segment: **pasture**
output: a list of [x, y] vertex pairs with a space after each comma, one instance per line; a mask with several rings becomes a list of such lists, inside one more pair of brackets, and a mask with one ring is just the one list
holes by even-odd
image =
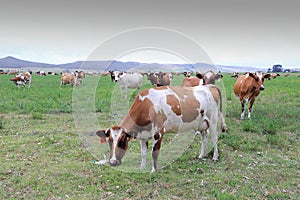
[[[23, 88], [18, 89], [9, 79], [13, 76], [0, 74], [0, 199], [298, 199], [300, 195], [300, 94], [299, 90], [300, 80], [294, 73], [289, 77], [281, 76], [275, 79], [264, 81], [265, 88], [256, 99], [253, 107], [252, 120], [240, 120], [241, 107], [238, 98], [234, 97], [233, 88], [235, 81], [230, 74], [224, 74], [223, 80], [219, 84], [224, 85], [223, 92], [223, 99], [226, 105], [226, 121], [229, 132], [219, 135], [219, 162], [211, 162], [211, 156], [203, 161], [198, 159], [201, 141], [199, 136], [195, 136], [186, 151], [177, 159], [155, 173], [151, 174], [147, 167], [144, 173], [125, 172], [106, 165], [97, 165], [92, 162], [97, 159], [91, 153], [84, 141], [79, 137], [73, 116], [73, 89], [81, 91], [84, 96], [84, 85], [89, 82], [97, 82], [94, 110], [97, 118], [105, 126], [109, 126], [113, 122], [121, 120], [122, 114], [127, 111], [137, 91], [131, 89], [130, 101], [127, 108], [122, 107], [122, 112], [114, 114], [112, 108], [119, 110], [117, 103], [123, 101], [122, 98], [112, 101], [111, 97], [118, 88], [110, 80], [110, 76], [104, 77], [88, 76], [79, 88], [73, 88], [68, 85], [60, 87], [60, 76], [50, 76], [42, 77], [33, 75], [31, 89]], [[181, 85], [184, 76], [174, 76], [173, 85]], [[135, 140], [128, 148], [139, 153], [139, 144]], [[151, 87], [150, 82], [144, 77], [143, 89]], [[82, 132], [89, 133], [94, 130], [78, 130]]]

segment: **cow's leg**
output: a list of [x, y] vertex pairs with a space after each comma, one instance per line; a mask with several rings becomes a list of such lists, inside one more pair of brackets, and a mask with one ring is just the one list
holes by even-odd
[[214, 152], [212, 160], [215, 161], [217, 161], [219, 156], [218, 151], [218, 134], [217, 127], [215, 127], [211, 129], [212, 139], [212, 140], [214, 147]]
[[151, 172], [153, 172], [157, 171], [157, 162], [160, 150], [162, 138], [162, 134], [160, 133], [156, 133], [153, 138], [152, 153], [153, 162], [152, 164], [152, 168]]
[[141, 164], [141, 169], [145, 169], [146, 167], [146, 160], [148, 148], [148, 141], [141, 140], [140, 142], [141, 150], [141, 155], [142, 159]]
[[242, 113], [241, 114], [241, 119], [244, 120], [245, 118], [245, 105], [246, 101], [243, 99], [241, 102]]
[[199, 157], [201, 159], [205, 158], [207, 155], [206, 148], [207, 150], [207, 130], [203, 131], [200, 131], [202, 143], [201, 147], [201, 151]]
[[251, 119], [252, 106], [253, 106], [255, 99], [256, 98], [252, 98], [250, 101], [250, 102], [248, 110], [248, 118]]

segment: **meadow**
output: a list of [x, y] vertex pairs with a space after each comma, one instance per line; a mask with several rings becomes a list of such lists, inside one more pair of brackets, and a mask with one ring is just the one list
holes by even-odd
[[[155, 173], [151, 173], [148, 168], [143, 172], [128, 172], [105, 165], [96, 165], [93, 161], [98, 159], [97, 150], [92, 150], [78, 132], [91, 135], [94, 141], [93, 128], [86, 130], [82, 127], [78, 128], [74, 109], [81, 110], [80, 97], [74, 98], [74, 92], [82, 94], [83, 98], [86, 93], [85, 86], [89, 83], [98, 83], [95, 87], [95, 96], [92, 100], [93, 105], [87, 105], [104, 127], [121, 120], [122, 116], [127, 110], [136, 94], [137, 90], [130, 90], [129, 101], [125, 106], [119, 108], [117, 103], [125, 101], [122, 97], [112, 99], [113, 94], [119, 89], [110, 80], [110, 76], [102, 77], [88, 76], [79, 88], [73, 88], [68, 85], [60, 87], [60, 76], [50, 76], [42, 77], [34, 75], [31, 88], [18, 88], [9, 80], [12, 76], [0, 74], [0, 199], [300, 199], [300, 189], [300, 94], [299, 90], [300, 80], [294, 73], [289, 77], [281, 76], [275, 79], [265, 81], [265, 90], [261, 92], [253, 106], [252, 119], [240, 120], [241, 107], [238, 99], [233, 93], [233, 87], [235, 80], [228, 74], [224, 74], [223, 80], [217, 84], [223, 87], [223, 99], [226, 106], [226, 120], [228, 132], [219, 134], [219, 161], [215, 162], [211, 161], [211, 155], [205, 160], [198, 160], [199, 151], [201, 146], [200, 137], [195, 136], [186, 150], [176, 159]], [[129, 149], [139, 154], [138, 142], [132, 142]], [[180, 85], [184, 76], [174, 76], [173, 85]], [[150, 83], [145, 79], [143, 88], [151, 87]], [[81, 116], [85, 116], [84, 109]]]

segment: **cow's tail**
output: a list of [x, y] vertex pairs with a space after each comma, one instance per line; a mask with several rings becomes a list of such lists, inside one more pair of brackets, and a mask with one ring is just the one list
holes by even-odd
[[227, 127], [222, 111], [222, 95], [220, 89], [218, 87], [214, 87], [217, 89], [219, 95], [217, 96], [219, 96], [220, 106], [219, 118], [221, 122], [221, 130], [222, 132], [226, 132], [227, 131]]

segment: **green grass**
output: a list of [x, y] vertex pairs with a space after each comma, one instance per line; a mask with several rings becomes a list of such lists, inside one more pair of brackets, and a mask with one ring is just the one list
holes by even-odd
[[[283, 76], [273, 80], [265, 81], [265, 88], [256, 100], [253, 107], [252, 120], [240, 120], [241, 105], [233, 93], [233, 85], [235, 81], [229, 74], [224, 74], [223, 82], [217, 84], [222, 87], [224, 103], [226, 103], [226, 121], [229, 131], [220, 135], [218, 144], [220, 157], [218, 162], [212, 162], [210, 157], [205, 160], [198, 160], [201, 142], [198, 136], [194, 138], [186, 151], [179, 158], [174, 160], [154, 174], [150, 174], [151, 163], [148, 159], [148, 169], [142, 173], [126, 172], [104, 165], [95, 165], [92, 160], [99, 160], [100, 150], [99, 140], [87, 134], [94, 131], [94, 124], [87, 128], [78, 126], [79, 122], [75, 118], [72, 105], [85, 106], [95, 113], [94, 118], [101, 126], [106, 127], [122, 118], [122, 113], [129, 109], [117, 110], [114, 106], [130, 106], [137, 91], [129, 90], [128, 100], [118, 96], [111, 100], [118, 88], [110, 81], [110, 77], [87, 77], [82, 86], [78, 88], [73, 88], [68, 85], [60, 88], [60, 76], [51, 76], [41, 77], [33, 75], [32, 87], [19, 89], [8, 80], [12, 77], [5, 75], [0, 75], [0, 161], [0, 199], [298, 199], [300, 194], [299, 156], [300, 152], [300, 100], [299, 85], [300, 79], [293, 75], [287, 78]], [[130, 144], [129, 151], [137, 155], [135, 161], [138, 166], [140, 161], [139, 150], [139, 143], [135, 141]], [[95, 96], [87, 101], [84, 96], [90, 93], [85, 89], [89, 83], [96, 83]], [[174, 85], [180, 85], [184, 76], [175, 76]], [[166, 137], [162, 148], [172, 141], [173, 136]], [[91, 119], [83, 109], [81, 119]], [[73, 98], [73, 89], [83, 96]], [[145, 78], [143, 88], [152, 87]], [[124, 159], [129, 163], [130, 159], [126, 153]], [[92, 149], [91, 143], [96, 144], [96, 149]]]

